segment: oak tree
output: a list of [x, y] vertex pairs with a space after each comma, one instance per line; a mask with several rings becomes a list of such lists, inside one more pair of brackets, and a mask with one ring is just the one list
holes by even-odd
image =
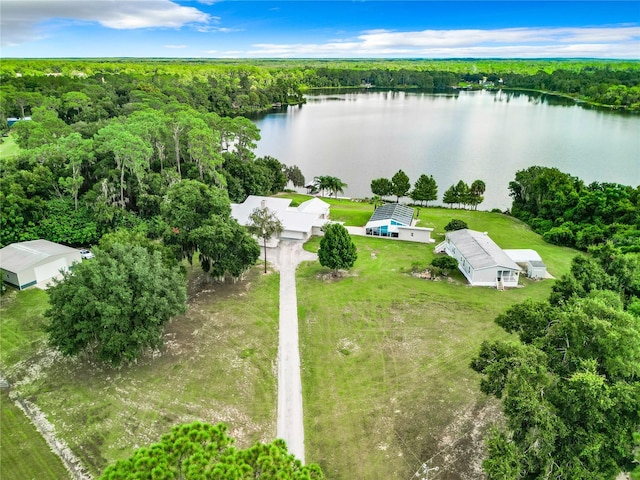
[[103, 361], [116, 364], [133, 360], [150, 348], [157, 348], [161, 345], [164, 326], [170, 319], [186, 310], [186, 282], [178, 267], [167, 267], [159, 252], [149, 253], [145, 248], [135, 245], [113, 244], [109, 252], [95, 249], [95, 258], [76, 265], [74, 270], [64, 273], [62, 281], [56, 281], [48, 291], [51, 308], [45, 313], [50, 322], [47, 328], [50, 344], [69, 357], [84, 353]]

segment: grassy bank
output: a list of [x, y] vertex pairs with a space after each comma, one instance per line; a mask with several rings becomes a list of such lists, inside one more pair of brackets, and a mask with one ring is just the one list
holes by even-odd
[[[498, 404], [482, 395], [478, 387], [478, 377], [469, 367], [470, 360], [477, 352], [482, 341], [505, 338], [506, 334], [493, 323], [494, 318], [510, 305], [531, 298], [545, 298], [550, 292], [552, 281], [533, 282], [522, 278], [523, 288], [501, 292], [494, 289], [469, 287], [458, 271], [445, 281], [426, 281], [410, 275], [414, 265], [427, 266], [434, 256], [433, 245], [414, 244], [379, 238], [353, 237], [359, 252], [358, 262], [345, 278], [334, 279], [316, 263], [300, 266], [298, 277], [298, 298], [306, 299], [299, 304], [307, 458], [320, 463], [329, 479], [366, 478], [411, 478], [424, 461], [439, 468], [438, 479], [478, 478], [482, 453], [482, 434], [489, 423], [500, 419]], [[552, 273], [559, 275], [567, 271], [575, 251], [546, 244], [523, 223], [501, 214], [424, 207], [420, 212], [421, 226], [434, 228], [433, 236], [439, 241], [444, 235], [444, 227], [453, 217], [466, 221], [471, 228], [487, 232], [504, 248], [533, 248], [539, 251]], [[320, 240], [314, 239], [305, 248], [316, 250]]]
[[[297, 276], [307, 461], [320, 463], [328, 478], [335, 480], [357, 478], [410, 478], [424, 461], [440, 468], [437, 479], [478, 478], [483, 432], [490, 421], [500, 418], [498, 404], [480, 395], [477, 376], [467, 367], [483, 340], [507, 337], [492, 321], [508, 306], [528, 298], [544, 298], [549, 294], [553, 281], [533, 282], [523, 278], [523, 288], [504, 291], [468, 287], [459, 271], [443, 281], [426, 281], [410, 275], [414, 267], [426, 267], [434, 256], [433, 246], [378, 238], [354, 237], [360, 255], [354, 268], [343, 278], [334, 278], [315, 261], [301, 265]], [[259, 265], [242, 282], [224, 285], [208, 282], [198, 267], [189, 268], [189, 308], [187, 314], [172, 321], [167, 328], [164, 348], [130, 366], [114, 369], [85, 360], [62, 358], [46, 347], [42, 330], [48, 296], [37, 289], [9, 293], [0, 303], [0, 366], [21, 394], [45, 412], [61, 436], [92, 472], [98, 473], [110, 462], [130, 455], [135, 448], [152, 443], [175, 424], [195, 420], [226, 422], [241, 448], [257, 440], [270, 441], [275, 434], [278, 301], [279, 275], [262, 275]], [[421, 207], [419, 217], [421, 226], [434, 228], [433, 237], [439, 242], [450, 219], [461, 218], [473, 229], [487, 232], [503, 248], [533, 248], [539, 252], [553, 275], [566, 272], [575, 251], [546, 244], [523, 223], [503, 214]], [[332, 206], [331, 216], [353, 225], [363, 225], [374, 210], [372, 204], [326, 199]], [[317, 251], [319, 239], [308, 242], [305, 248]], [[294, 195], [294, 202], [300, 203], [310, 197]]]
[[440, 478], [473, 478], [480, 461], [481, 434], [489, 419], [497, 417], [497, 407], [479, 392], [477, 376], [467, 367], [483, 341], [506, 337], [504, 332], [492, 322], [507, 306], [528, 298], [545, 298], [550, 290], [551, 282], [524, 282], [525, 288], [501, 292], [494, 289], [468, 287], [458, 272], [448, 281], [425, 281], [410, 275], [411, 265], [430, 261], [432, 246], [408, 244], [391, 240], [355, 237], [360, 259], [346, 278], [333, 279], [317, 263], [301, 266], [298, 278], [298, 297], [306, 300], [299, 304], [306, 428], [307, 458], [320, 463], [328, 477], [334, 479], [363, 478], [408, 478], [427, 460], [441, 469]]
[[[62, 358], [44, 346], [41, 332], [39, 349], [25, 356], [19, 355], [20, 341], [15, 341], [2, 360], [3, 370], [23, 397], [37, 404], [55, 426], [58, 433], [93, 473], [99, 473], [107, 464], [130, 455], [135, 448], [154, 442], [175, 424], [199, 420], [215, 423], [225, 421], [241, 448], [259, 441], [271, 441], [275, 434], [276, 392], [276, 369], [279, 278], [277, 274], [262, 275], [259, 268], [253, 269], [245, 281], [230, 286], [207, 282], [197, 267], [190, 270], [189, 307], [187, 314], [173, 320], [167, 327], [163, 349], [142, 359], [135, 364], [115, 369], [80, 359]], [[17, 315], [30, 303], [30, 289], [3, 303], [0, 318], [3, 333], [11, 331], [28, 346], [34, 342], [23, 330], [33, 328], [32, 324], [22, 323]], [[32, 319], [38, 323], [44, 321], [40, 315]], [[18, 355], [24, 360], [16, 363]]]
[[6, 137], [2, 137], [2, 143], [0, 143], [0, 159], [12, 157], [18, 155], [20, 149], [11, 135]]
[[42, 437], [24, 414], [9, 398], [7, 392], [1, 392], [0, 397], [0, 479], [22, 479], [59, 480], [70, 477], [59, 458], [51, 451]]

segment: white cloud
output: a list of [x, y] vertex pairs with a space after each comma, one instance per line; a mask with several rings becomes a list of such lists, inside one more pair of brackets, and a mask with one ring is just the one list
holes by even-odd
[[375, 30], [364, 32], [354, 40], [307, 44], [255, 44], [254, 50], [247, 52], [246, 56], [268, 57], [409, 57], [443, 58], [448, 57], [581, 57], [616, 58], [640, 58], [640, 26], [623, 26], [571, 28], [518, 28], [496, 29], [427, 30], [411, 32], [397, 32], [385, 30]]
[[131, 29], [165, 27], [170, 28], [179, 28], [189, 24], [206, 24], [212, 19], [209, 15], [193, 7], [181, 6], [169, 0], [2, 0], [1, 28], [3, 45], [18, 44], [46, 36], [46, 32], [55, 22], [72, 20], [84, 22], [96, 22], [108, 28], [117, 29]]
[[173, 49], [182, 49], [187, 47], [187, 45], [164, 45], [164, 48]]

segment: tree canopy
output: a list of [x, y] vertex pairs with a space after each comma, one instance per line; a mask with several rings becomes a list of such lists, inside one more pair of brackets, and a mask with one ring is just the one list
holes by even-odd
[[[634, 435], [640, 425], [638, 402], [640, 395], [640, 307], [638, 297], [628, 298], [622, 291], [609, 289], [607, 282], [590, 287], [595, 277], [582, 275], [582, 257], [576, 257], [573, 261], [571, 274], [564, 277], [562, 282], [576, 286], [571, 292], [563, 288], [564, 295], [545, 301], [528, 301], [510, 308], [495, 320], [508, 332], [518, 334], [521, 342], [500, 341], [483, 343], [479, 355], [472, 361], [472, 368], [482, 374], [481, 391], [503, 399], [504, 412], [507, 419], [505, 428], [495, 428], [487, 439], [488, 457], [482, 466], [490, 479], [549, 478], [608, 479], [623, 471], [632, 470]], [[612, 269], [610, 276], [624, 283], [625, 269]], [[634, 260], [633, 278], [640, 278], [640, 267]], [[612, 258], [594, 260], [602, 269]], [[608, 250], [616, 256], [638, 256]]]
[[422, 203], [437, 200], [438, 196], [437, 191], [437, 184], [433, 176], [422, 174], [415, 183], [414, 188], [410, 193], [411, 200], [418, 201]]
[[512, 215], [530, 224], [533, 229], [551, 243], [575, 247], [585, 250], [591, 245], [601, 244], [609, 238], [625, 251], [640, 253], [640, 187], [626, 186], [618, 184], [593, 182], [587, 186], [579, 179], [554, 168], [534, 166], [517, 172], [514, 179], [509, 185], [510, 195], [513, 199], [511, 211]]
[[324, 235], [321, 239], [318, 254], [320, 264], [336, 271], [340, 269], [349, 269], [354, 265], [357, 258], [357, 249], [345, 227], [337, 223], [331, 223], [324, 226]]
[[405, 196], [409, 193], [411, 186], [410, 180], [404, 171], [400, 170], [394, 174], [391, 180], [392, 186], [392, 193], [397, 196], [396, 201], [399, 202], [399, 198]]
[[48, 291], [51, 308], [45, 313], [50, 322], [47, 328], [50, 344], [66, 355], [72, 356], [84, 353], [106, 362], [116, 364], [133, 360], [148, 348], [157, 348], [161, 345], [164, 326], [171, 318], [186, 311], [186, 281], [177, 266], [166, 266], [159, 252], [150, 253], [140, 245], [112, 244], [110, 251], [94, 250], [95, 258], [76, 265], [73, 271], [64, 273], [62, 281], [56, 281]]
[[234, 439], [229, 436], [227, 426], [221, 423], [216, 425], [200, 422], [174, 426], [169, 433], [162, 436], [159, 442], [147, 447], [140, 448], [128, 459], [118, 461], [105, 469], [100, 478], [102, 480], [117, 480], [134, 479], [145, 480], [161, 479], [168, 480], [199, 480], [210, 479], [227, 480], [248, 479], [275, 480], [279, 479], [296, 480], [319, 480], [324, 478], [320, 467], [314, 464], [304, 465], [289, 452], [284, 441], [279, 439], [267, 444], [258, 443], [246, 449], [239, 449], [234, 446]]
[[249, 217], [250, 223], [248, 227], [249, 232], [263, 239], [264, 258], [264, 272], [267, 273], [267, 240], [273, 236], [279, 236], [282, 232], [284, 228], [276, 213], [269, 210], [265, 205], [264, 207], [259, 207], [253, 210]]

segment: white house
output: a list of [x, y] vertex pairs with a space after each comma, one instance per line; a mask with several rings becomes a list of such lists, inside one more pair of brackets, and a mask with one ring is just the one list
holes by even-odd
[[[303, 203], [298, 207], [290, 207], [291, 199], [256, 196], [250, 195], [242, 204], [231, 204], [231, 215], [242, 225], [246, 226], [250, 224], [249, 215], [257, 208], [267, 207], [270, 211], [274, 212], [281, 222], [284, 229], [280, 236], [280, 239], [287, 239], [306, 240], [313, 235], [321, 235], [323, 226], [328, 222], [330, 211], [330, 205], [322, 200], [315, 198]], [[275, 239], [269, 243], [274, 246], [279, 239]]]
[[365, 226], [365, 233], [369, 235], [395, 237], [399, 237], [399, 226], [409, 227], [412, 225], [414, 209], [400, 204], [386, 204], [377, 208]]
[[46, 240], [34, 240], [12, 244], [0, 249], [0, 267], [3, 281], [16, 287], [21, 290], [34, 285], [40, 285], [44, 286], [53, 278], [58, 276], [61, 271], [67, 271], [76, 262], [81, 262], [81, 256], [79, 250]]
[[535, 250], [529, 249], [505, 249], [504, 252], [516, 263], [527, 272], [527, 277], [534, 279], [539, 279], [546, 278], [547, 274], [547, 269], [540, 256]]
[[435, 252], [444, 252], [458, 261], [458, 267], [472, 286], [492, 286], [500, 289], [517, 286], [521, 269], [487, 234], [467, 229], [463, 229], [447, 233], [444, 241], [436, 247]]

